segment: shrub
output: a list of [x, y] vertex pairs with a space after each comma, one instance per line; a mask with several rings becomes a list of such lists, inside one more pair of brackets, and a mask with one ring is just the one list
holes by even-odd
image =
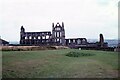
[[94, 54], [87, 53], [75, 52], [69, 52], [65, 55], [71, 57], [75, 57], [88, 56], [93, 56]]

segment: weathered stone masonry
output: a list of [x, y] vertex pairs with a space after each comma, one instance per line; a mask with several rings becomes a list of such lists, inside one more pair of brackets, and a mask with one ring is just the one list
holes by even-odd
[[24, 27], [22, 26], [21, 25], [20, 40], [20, 44], [23, 45], [59, 45], [64, 46], [75, 47], [77, 46], [82, 47], [80, 46], [87, 47], [96, 47], [101, 46], [99, 47], [104, 47], [104, 44], [105, 44], [106, 47], [108, 45], [105, 43], [104, 42], [104, 39], [102, 34], [100, 34], [100, 39], [99, 44], [95, 43], [88, 43], [86, 38], [71, 38], [65, 39], [65, 33], [64, 24], [63, 21], [61, 26], [58, 22], [56, 25], [53, 23], [52, 24], [52, 33], [51, 31], [41, 32], [26, 32]]

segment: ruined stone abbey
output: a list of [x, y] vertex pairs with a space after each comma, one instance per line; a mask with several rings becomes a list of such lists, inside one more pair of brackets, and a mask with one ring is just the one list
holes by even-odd
[[[73, 46], [85, 46], [90, 47], [90, 46], [94, 47], [103, 46], [107, 46], [106, 42], [105, 44], [103, 40], [102, 42], [100, 42], [101, 44], [92, 43], [88, 43], [86, 38], [70, 38], [66, 39], [65, 37], [65, 33], [64, 24], [62, 21], [62, 24], [57, 23], [56, 26], [53, 22], [52, 25], [52, 33], [51, 31], [41, 32], [26, 32], [24, 27], [22, 26], [21, 25], [20, 38], [20, 44], [23, 45], [40, 45], [38, 46], [45, 45], [56, 45], [60, 46], [58, 45], [65, 46], [70, 46], [68, 47]], [[99, 40], [101, 41], [101, 39]]]

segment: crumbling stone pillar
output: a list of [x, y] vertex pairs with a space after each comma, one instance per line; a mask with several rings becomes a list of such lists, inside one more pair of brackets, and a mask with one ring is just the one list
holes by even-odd
[[100, 34], [100, 39], [99, 44], [100, 42], [100, 47], [103, 47], [104, 45], [104, 39], [103, 34]]

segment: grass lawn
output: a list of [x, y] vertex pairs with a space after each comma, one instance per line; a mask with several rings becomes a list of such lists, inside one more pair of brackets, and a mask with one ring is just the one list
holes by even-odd
[[[99, 51], [91, 50], [83, 50], [69, 49], [65, 49], [63, 50], [52, 50], [34, 51], [3, 51], [2, 54], [3, 64], [2, 62], [3, 72], [3, 78], [114, 78], [118, 76], [118, 53], [116, 52]], [[71, 51], [84, 53], [95, 54], [92, 56], [87, 56], [73, 57], [69, 57], [65, 55], [67, 53]]]

